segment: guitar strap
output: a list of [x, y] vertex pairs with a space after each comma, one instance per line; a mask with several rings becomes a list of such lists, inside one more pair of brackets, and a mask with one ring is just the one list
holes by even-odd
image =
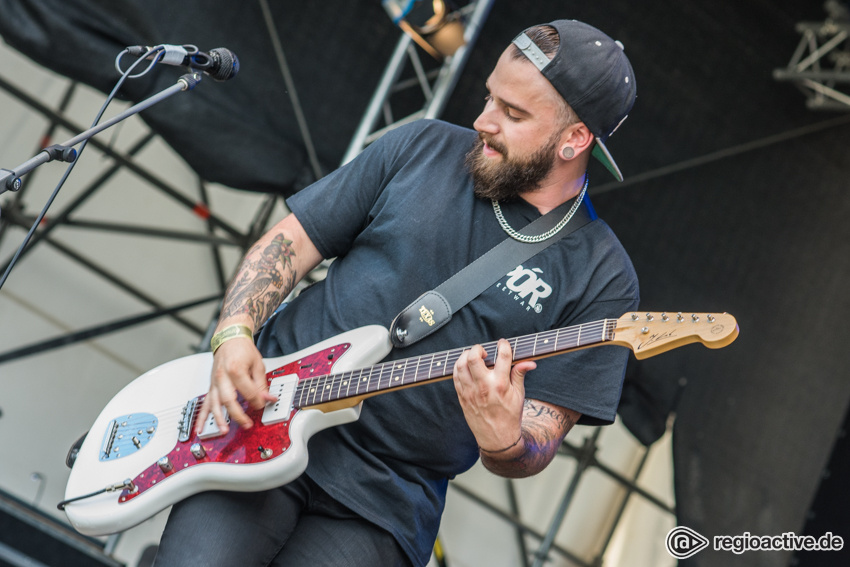
[[[552, 244], [597, 218], [597, 216], [586, 194], [582, 203], [565, 227], [548, 239], [533, 243], [525, 243], [509, 237], [448, 279], [435, 289], [425, 292], [395, 317], [390, 328], [390, 338], [395, 347], [406, 347], [432, 334], [450, 321], [452, 315], [513, 269]], [[521, 234], [528, 236], [540, 235], [552, 229], [564, 216], [575, 201], [570, 200], [532, 222], [522, 229]]]

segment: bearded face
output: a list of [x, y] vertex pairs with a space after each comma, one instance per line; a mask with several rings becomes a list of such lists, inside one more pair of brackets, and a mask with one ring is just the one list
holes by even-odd
[[[481, 131], [478, 138], [466, 157], [466, 164], [472, 175], [475, 193], [478, 197], [500, 201], [510, 199], [538, 189], [542, 180], [548, 175], [555, 163], [555, 156], [559, 137], [557, 133], [527, 157], [517, 156], [508, 152], [507, 148]], [[502, 160], [495, 160], [483, 155], [484, 143], [501, 154]]]

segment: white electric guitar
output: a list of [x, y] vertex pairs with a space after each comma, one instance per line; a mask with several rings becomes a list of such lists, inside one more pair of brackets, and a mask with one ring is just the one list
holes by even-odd
[[[74, 461], [62, 507], [76, 530], [87, 535], [103, 535], [128, 529], [187, 496], [206, 490], [258, 491], [280, 486], [299, 476], [307, 466], [307, 440], [319, 430], [359, 419], [361, 400], [377, 394], [449, 378], [463, 348], [378, 364], [392, 349], [385, 327], [369, 326], [349, 331], [293, 354], [264, 360], [270, 390], [279, 400], [258, 411], [243, 405], [255, 425], [250, 429], [232, 427], [223, 435], [210, 416], [199, 435], [195, 433], [195, 419], [209, 386], [213, 358], [210, 353], [192, 355], [163, 364], [131, 382], [110, 401], [93, 424]], [[725, 347], [737, 338], [738, 326], [732, 315], [633, 314], [510, 339], [515, 361], [537, 359], [583, 348], [602, 345], [617, 345], [631, 348], [639, 360], [689, 343], [700, 342], [711, 348]], [[489, 365], [493, 364], [497, 342], [484, 344]]]

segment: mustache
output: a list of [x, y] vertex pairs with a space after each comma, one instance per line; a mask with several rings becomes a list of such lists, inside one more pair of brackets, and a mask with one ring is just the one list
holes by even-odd
[[504, 156], [507, 156], [507, 149], [500, 143], [492, 139], [488, 134], [479, 131], [478, 136], [480, 141], [487, 144], [491, 148]]

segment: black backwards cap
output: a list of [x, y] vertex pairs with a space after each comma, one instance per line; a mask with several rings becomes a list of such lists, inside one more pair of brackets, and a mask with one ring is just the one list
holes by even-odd
[[636, 96], [636, 83], [633, 70], [622, 45], [594, 27], [574, 20], [558, 20], [547, 24], [557, 30], [561, 42], [558, 49], [551, 61], [523, 31], [513, 40], [513, 44], [535, 65], [576, 113], [579, 118], [595, 137], [596, 143], [592, 153], [620, 182], [623, 176], [605, 145], [606, 141], [626, 118], [634, 103]]

